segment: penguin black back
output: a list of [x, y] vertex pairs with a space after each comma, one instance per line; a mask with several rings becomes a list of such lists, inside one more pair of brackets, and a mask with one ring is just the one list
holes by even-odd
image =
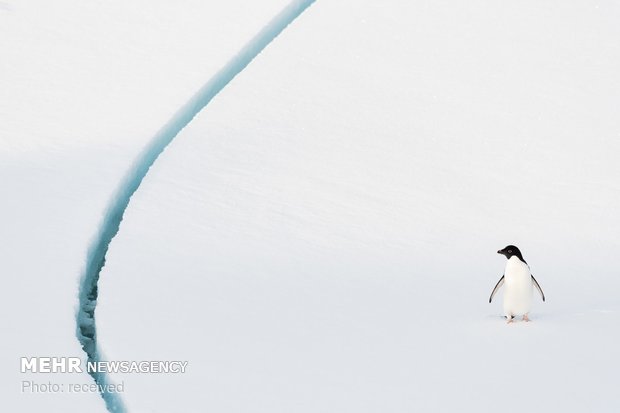
[[499, 254], [505, 255], [507, 259], [509, 259], [513, 256], [515, 256], [518, 258], [523, 262], [527, 264], [527, 263], [524, 259], [521, 252], [520, 251], [516, 246], [512, 245], [509, 245], [504, 248], [496, 252]]

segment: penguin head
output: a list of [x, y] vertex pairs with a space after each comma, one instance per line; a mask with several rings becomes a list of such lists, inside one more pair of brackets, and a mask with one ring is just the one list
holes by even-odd
[[525, 261], [520, 251], [516, 246], [512, 245], [509, 245], [504, 248], [496, 252], [499, 254], [505, 255], [507, 259], [509, 259], [514, 256], [515, 256], [525, 263]]

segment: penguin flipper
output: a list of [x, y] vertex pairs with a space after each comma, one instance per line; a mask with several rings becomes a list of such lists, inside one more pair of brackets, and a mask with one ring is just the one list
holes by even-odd
[[545, 302], [545, 296], [540, 286], [532, 274], [531, 277], [534, 285], [539, 292], [542, 298], [542, 301]]
[[489, 303], [491, 303], [494, 296], [499, 289], [504, 283], [505, 275], [502, 275], [502, 276], [497, 283], [494, 288], [491, 294], [489, 299]]

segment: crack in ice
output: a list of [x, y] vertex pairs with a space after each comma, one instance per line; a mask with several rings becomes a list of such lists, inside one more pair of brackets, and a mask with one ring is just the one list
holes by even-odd
[[[230, 60], [184, 105], [174, 115], [155, 136], [142, 152], [122, 182], [107, 208], [103, 220], [87, 254], [86, 264], [79, 286], [79, 305], [76, 316], [77, 328], [76, 335], [89, 361], [103, 361], [98, 347], [95, 314], [98, 295], [98, 283], [101, 271], [104, 266], [109, 245], [119, 230], [123, 215], [132, 197], [153, 164], [168, 145], [189, 122], [238, 74], [273, 40], [308, 7], [316, 0], [294, 0], [279, 13]], [[108, 411], [118, 413], [127, 412], [119, 394], [102, 391], [101, 395]], [[107, 388], [110, 380], [107, 374], [93, 371], [90, 375], [101, 388]]]

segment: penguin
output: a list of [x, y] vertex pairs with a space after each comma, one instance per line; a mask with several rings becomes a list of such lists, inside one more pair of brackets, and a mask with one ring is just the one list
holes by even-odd
[[502, 249], [496, 252], [504, 256], [508, 259], [504, 273], [495, 286], [489, 298], [490, 304], [494, 296], [501, 286], [505, 285], [503, 307], [504, 313], [508, 323], [512, 322], [515, 316], [522, 316], [523, 321], [530, 321], [528, 315], [531, 308], [533, 296], [533, 288], [535, 287], [540, 294], [543, 302], [545, 301], [545, 296], [539, 284], [531, 273], [528, 265], [519, 249], [513, 245], [509, 245]]

